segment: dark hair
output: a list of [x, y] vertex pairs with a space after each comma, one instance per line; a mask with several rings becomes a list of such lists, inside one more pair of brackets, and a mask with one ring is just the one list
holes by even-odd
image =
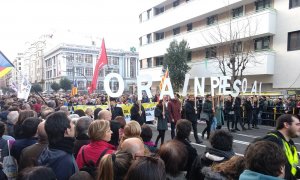
[[159, 155], [164, 162], [165, 163], [166, 173], [171, 175], [175, 177], [181, 172], [179, 171], [183, 171], [186, 165], [188, 158], [188, 154], [187, 149], [186, 149], [184, 144], [176, 140], [172, 140], [163, 144], [160, 148], [158, 152]]
[[144, 124], [141, 126], [141, 135], [140, 135], [143, 140], [143, 142], [147, 142], [151, 141], [152, 137], [152, 130], [148, 125]]
[[96, 108], [94, 111], [94, 118], [95, 120], [98, 119], [98, 113], [103, 109], [99, 108]]
[[79, 171], [77, 172], [70, 177], [69, 180], [94, 180], [94, 179], [88, 172], [84, 171]]
[[85, 116], [85, 112], [81, 109], [78, 109], [74, 111], [74, 114], [76, 114], [80, 116], [80, 117]]
[[38, 126], [41, 121], [39, 118], [35, 117], [28, 117], [30, 118], [26, 118], [23, 122], [21, 126], [22, 130], [22, 134], [24, 138], [30, 138], [34, 136], [35, 135], [36, 135], [37, 130]]
[[125, 125], [126, 125], [126, 121], [124, 117], [122, 116], [117, 116], [116, 118], [115, 116], [115, 121], [116, 121], [120, 124], [120, 128], [124, 129]]
[[0, 137], [2, 137], [5, 131], [5, 125], [1, 120], [0, 122]]
[[133, 162], [128, 171], [124, 180], [164, 180], [166, 179], [166, 175], [165, 166], [163, 160], [158, 157], [139, 157], [138, 159]]
[[268, 141], [258, 141], [254, 143], [249, 145], [246, 150], [245, 153], [246, 169], [267, 175], [274, 176], [278, 177], [281, 173], [281, 168], [285, 165], [286, 161], [286, 157], [282, 149], [276, 144], [272, 142]]
[[176, 137], [181, 138], [179, 139], [184, 139], [188, 138], [192, 129], [192, 123], [189, 121], [185, 119], [181, 119], [177, 121], [176, 128]]
[[284, 124], [285, 122], [289, 124], [290, 125], [291, 125], [293, 121], [293, 117], [298, 119], [297, 117], [291, 114], [284, 114], [280, 116], [279, 116], [276, 121], [276, 130], [280, 130], [284, 128]]
[[52, 169], [47, 167], [41, 166], [36, 166], [38, 167], [34, 167], [26, 168], [19, 173], [18, 172], [17, 180], [41, 180], [39, 179], [48, 180], [56, 180], [56, 176]]
[[48, 138], [49, 144], [55, 144], [60, 141], [64, 138], [64, 134], [66, 129], [70, 128], [70, 121], [67, 116], [64, 112], [55, 112], [51, 114], [46, 118], [45, 128]]
[[212, 147], [216, 149], [224, 151], [228, 151], [232, 150], [233, 140], [233, 136], [228, 132], [224, 130], [218, 130], [211, 136], [210, 140], [209, 140]]

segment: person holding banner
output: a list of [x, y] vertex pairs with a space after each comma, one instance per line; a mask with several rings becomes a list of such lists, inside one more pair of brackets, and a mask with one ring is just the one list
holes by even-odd
[[109, 107], [111, 111], [112, 115], [112, 120], [114, 120], [117, 116], [121, 116], [124, 117], [123, 111], [121, 107], [118, 107], [116, 102], [116, 98], [110, 97], [110, 107]]
[[173, 139], [175, 136], [175, 127], [178, 120], [181, 119], [181, 102], [179, 100], [180, 95], [176, 93], [174, 96], [174, 99], [171, 99], [168, 103], [169, 120], [171, 125], [171, 138]]
[[199, 139], [197, 129], [197, 119], [196, 115], [195, 106], [194, 99], [195, 101], [194, 95], [190, 95], [189, 94], [188, 99], [185, 104], [185, 115], [186, 119], [190, 121], [192, 124], [194, 135], [195, 139], [197, 144], [201, 144], [203, 142]]
[[141, 105], [141, 101], [139, 101], [138, 102], [137, 97], [133, 97], [133, 101], [134, 103], [131, 109], [130, 108], [131, 120], [137, 121], [141, 126], [145, 123], [146, 123], [146, 116], [144, 107]]
[[207, 131], [207, 139], [209, 139], [210, 135], [211, 128], [211, 124], [213, 120], [215, 110], [212, 103], [212, 97], [209, 93], [207, 96], [206, 94], [206, 99], [204, 104], [203, 107], [203, 112], [207, 114], [208, 115], [208, 119], [206, 119], [206, 125], [207, 125], [205, 129], [203, 130], [202, 135], [202, 139], [204, 139], [204, 135]]
[[241, 104], [242, 106], [241, 99], [238, 95], [235, 99], [234, 103], [234, 107], [235, 121], [235, 130], [237, 131], [241, 131], [237, 128], [237, 124], [239, 123], [242, 129], [242, 130], [246, 130], [246, 129], [242, 123], [242, 118], [241, 120], [242, 112]]
[[[235, 132], [234, 127], [234, 113], [233, 104], [233, 100], [231, 95], [230, 94], [227, 98], [227, 99], [224, 104], [225, 120], [227, 121], [227, 125], [228, 131], [233, 132]], [[230, 129], [230, 121], [232, 122], [231, 127]]]
[[155, 144], [156, 148], [157, 146], [160, 138], [161, 140], [161, 146], [164, 142], [165, 134], [165, 132], [168, 128], [168, 119], [164, 111], [164, 109], [166, 109], [167, 108], [162, 106], [165, 106], [164, 102], [161, 100], [160, 100], [155, 109], [155, 117], [157, 117], [157, 129], [159, 133], [159, 134], [156, 139]]

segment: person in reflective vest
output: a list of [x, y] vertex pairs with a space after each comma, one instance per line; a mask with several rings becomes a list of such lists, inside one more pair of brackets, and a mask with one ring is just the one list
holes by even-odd
[[276, 130], [269, 133], [264, 138], [264, 140], [268, 140], [273, 142], [280, 146], [284, 151], [286, 157], [285, 174], [285, 178], [283, 179], [292, 180], [300, 178], [300, 170], [298, 166], [299, 160], [298, 153], [295, 145], [292, 139], [300, 136], [300, 123], [299, 119], [295, 116], [290, 114], [284, 114], [279, 117], [276, 121]]

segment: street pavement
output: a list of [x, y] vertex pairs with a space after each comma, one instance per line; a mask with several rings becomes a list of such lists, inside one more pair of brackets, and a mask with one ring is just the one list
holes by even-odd
[[[234, 133], [232, 133], [234, 138], [233, 148], [235, 153], [239, 155], [243, 155], [245, 150], [249, 144], [250, 143], [256, 138], [262, 137], [266, 135], [269, 132], [275, 129], [274, 127], [270, 126], [265, 126], [261, 125], [260, 124], [259, 129], [255, 129], [242, 131], [238, 131]], [[209, 142], [205, 137], [202, 144], [196, 144], [195, 141], [193, 133], [191, 133], [190, 138], [192, 142], [193, 148], [194, 146], [197, 150], [198, 154], [202, 154], [205, 150], [205, 148], [210, 146]], [[202, 131], [206, 126], [205, 122], [201, 122], [199, 123], [198, 124], [198, 135], [200, 139], [201, 137], [201, 133]], [[153, 134], [152, 141], [155, 142], [157, 135], [158, 137], [158, 132], [155, 126], [156, 125], [150, 125], [153, 132]], [[293, 139], [297, 148], [298, 152], [300, 152], [300, 138], [297, 138]], [[165, 142], [171, 139], [171, 132], [169, 127], [169, 129], [165, 135]], [[227, 131], [227, 127], [224, 126], [221, 128]], [[160, 142], [159, 140], [159, 144], [160, 146]], [[241, 129], [240, 127], [237, 128]]]

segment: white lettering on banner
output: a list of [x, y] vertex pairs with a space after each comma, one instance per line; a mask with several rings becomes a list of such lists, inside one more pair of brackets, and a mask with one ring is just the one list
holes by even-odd
[[[119, 97], [123, 94], [124, 90], [124, 81], [121, 75], [116, 73], [111, 73], [107, 75], [104, 80], [104, 89], [107, 94], [111, 97]], [[117, 79], [119, 83], [119, 88], [117, 92], [115, 93], [112, 92], [109, 85], [110, 81], [113, 78], [117, 78]]]
[[[227, 82], [232, 78], [229, 76], [222, 76], [220, 77], [210, 77], [211, 81], [211, 94], [214, 95], [215, 89], [219, 87], [219, 94], [225, 95], [232, 94], [233, 97], [237, 97], [240, 92], [246, 93], [247, 89], [247, 79], [243, 78], [242, 82], [238, 79], [234, 81], [233, 86], [234, 91], [227, 91], [228, 88], [230, 88], [230, 84]], [[122, 78], [119, 74], [114, 73], [110, 73], [105, 77], [104, 84], [104, 88], [108, 95], [112, 97], [118, 97], [122, 95], [124, 90], [124, 82]], [[152, 75], [141, 75], [137, 77], [137, 88], [138, 100], [142, 100], [142, 92], [145, 91], [148, 97], [152, 99], [152, 95], [150, 89], [152, 85]], [[194, 77], [194, 93], [196, 97], [200, 91], [200, 96], [204, 96], [205, 88], [205, 77], [201, 77], [201, 85], [199, 82], [198, 77]], [[174, 98], [173, 88], [172, 87], [170, 78], [166, 78], [163, 84], [163, 89], [160, 95], [160, 100], [164, 95], [168, 95]], [[113, 93], [109, 87], [109, 80], [114, 77], [117, 78], [119, 83], [119, 89], [117, 93]], [[187, 95], [187, 91], [190, 75], [186, 73], [185, 78], [184, 85], [182, 93], [183, 97]], [[251, 94], [257, 94], [257, 81], [254, 81], [253, 88], [252, 86]], [[262, 82], [260, 82], [259, 87], [259, 94], [261, 95]], [[168, 90], [165, 88], [168, 87]], [[238, 87], [241, 86], [241, 90], [240, 87]]]
[[225, 90], [228, 88], [230, 88], [230, 84], [227, 82], [230, 81], [231, 77], [227, 76], [221, 76], [220, 79], [219, 94], [228, 95], [232, 92], [230, 91]]
[[[152, 98], [152, 95], [150, 89], [152, 85], [152, 79], [151, 75], [140, 75], [138, 76], [137, 77], [137, 88], [138, 96], [138, 100], [142, 100], [142, 91], [144, 90], [146, 93], [148, 97], [148, 98]], [[142, 85], [142, 82], [145, 82], [146, 80], [146, 85]]]
[[239, 87], [237, 87], [241, 85], [241, 81], [238, 79], [234, 81], [233, 88], [235, 91], [236, 92], [232, 91], [232, 95], [233, 97], [237, 97], [238, 96], [240, 92], [240, 88]]
[[185, 96], [187, 95], [187, 90], [190, 76], [190, 74], [185, 74], [185, 79], [183, 88], [182, 95]]
[[242, 92], [245, 93], [246, 93], [247, 89], [247, 80], [245, 77], [242, 81]]
[[211, 77], [211, 95], [214, 96], [215, 92], [214, 94], [214, 89], [218, 87], [220, 85], [220, 81], [218, 77]]
[[204, 96], [205, 81], [205, 77], [202, 77], [201, 80], [201, 86], [199, 83], [198, 77], [195, 77], [194, 80], [194, 95], [197, 96], [198, 96], [198, 90], [199, 88], [200, 96]]
[[253, 86], [251, 91], [251, 95], [252, 93], [257, 94], [257, 81], [254, 81]]
[[[170, 78], [166, 78], [164, 81], [160, 95], [160, 98], [158, 99], [162, 100], [164, 95], [168, 95], [173, 99], [174, 99], [174, 95], [173, 90], [171, 83]], [[168, 87], [168, 90], [166, 90], [166, 87]]]

